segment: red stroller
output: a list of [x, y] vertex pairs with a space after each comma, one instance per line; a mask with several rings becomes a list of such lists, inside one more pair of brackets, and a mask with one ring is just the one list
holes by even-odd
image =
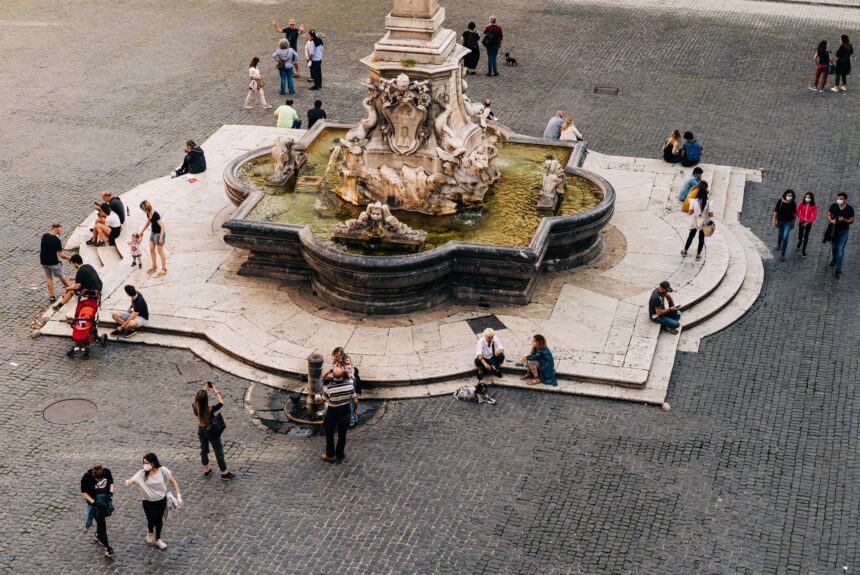
[[107, 336], [103, 335], [99, 339], [98, 330], [98, 314], [101, 301], [99, 291], [81, 290], [78, 295], [78, 301], [72, 326], [72, 338], [75, 346], [66, 353], [69, 358], [74, 358], [75, 351], [83, 351], [83, 358], [87, 360], [90, 356], [89, 346], [97, 340], [101, 343], [102, 347], [106, 347]]

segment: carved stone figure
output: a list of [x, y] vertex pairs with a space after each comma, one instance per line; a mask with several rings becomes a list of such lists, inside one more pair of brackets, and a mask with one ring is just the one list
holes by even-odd
[[426, 139], [426, 130], [420, 130], [425, 122], [428, 112], [427, 108], [431, 102], [429, 82], [425, 81], [419, 82], [410, 80], [406, 74], [401, 73], [395, 80], [382, 80], [380, 87], [382, 95], [382, 112], [387, 121], [384, 133], [391, 150], [401, 155], [409, 155], [415, 152]]
[[275, 162], [275, 166], [272, 174], [266, 180], [266, 184], [274, 186], [285, 186], [292, 177], [297, 174], [298, 170], [303, 166], [307, 159], [305, 154], [295, 150], [295, 141], [290, 137], [282, 137], [277, 139], [272, 149], [272, 156]]
[[442, 113], [438, 114], [434, 122], [434, 126], [437, 136], [446, 152], [455, 157], [459, 156], [465, 153], [462, 140], [456, 135], [448, 124], [449, 118], [453, 110], [449, 95], [445, 92], [439, 92], [436, 97], [436, 101], [442, 109]]
[[380, 202], [375, 202], [368, 205], [366, 209], [356, 218], [339, 223], [332, 228], [333, 238], [349, 241], [378, 241], [383, 244], [390, 244], [414, 247], [422, 246], [426, 239], [426, 231], [412, 229], [392, 215], [389, 206]]
[[564, 175], [564, 170], [560, 163], [554, 159], [552, 155], [547, 155], [544, 165], [544, 173], [542, 177], [542, 189], [537, 204], [537, 210], [542, 211], [556, 211], [566, 190], [566, 183]]
[[362, 105], [365, 110], [365, 117], [360, 121], [358, 126], [350, 130], [346, 135], [345, 139], [353, 146], [366, 146], [370, 132], [375, 128], [378, 122], [378, 114], [374, 103], [379, 93], [378, 88], [372, 84], [365, 84], [368, 88], [369, 93], [368, 97], [363, 100]]

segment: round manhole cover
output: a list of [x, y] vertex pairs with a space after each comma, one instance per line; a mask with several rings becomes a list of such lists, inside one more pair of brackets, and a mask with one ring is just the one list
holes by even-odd
[[76, 398], [63, 400], [53, 403], [44, 410], [43, 416], [47, 421], [57, 424], [71, 424], [84, 422], [93, 419], [97, 412], [97, 407], [95, 403], [85, 399]]

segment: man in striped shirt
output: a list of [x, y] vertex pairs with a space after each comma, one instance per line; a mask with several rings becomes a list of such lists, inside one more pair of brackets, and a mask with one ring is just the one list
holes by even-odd
[[[326, 452], [320, 455], [322, 460], [330, 463], [342, 461], [345, 457], [344, 451], [347, 433], [350, 423], [350, 415], [349, 404], [353, 402], [357, 413], [358, 400], [354, 387], [354, 381], [347, 376], [344, 370], [336, 366], [332, 371], [332, 378], [323, 382], [323, 396], [317, 396], [317, 401], [325, 401], [327, 405], [324, 421], [324, 427], [326, 435]], [[334, 438], [335, 430], [338, 436], [336, 447]]]

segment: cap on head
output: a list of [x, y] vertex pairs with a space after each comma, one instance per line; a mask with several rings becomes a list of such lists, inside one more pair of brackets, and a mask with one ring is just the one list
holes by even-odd
[[484, 338], [490, 337], [494, 337], [495, 333], [493, 329], [488, 327], [484, 330], [482, 334]]
[[673, 292], [673, 290], [669, 282], [667, 281], [662, 281], [658, 286], [668, 292]]

